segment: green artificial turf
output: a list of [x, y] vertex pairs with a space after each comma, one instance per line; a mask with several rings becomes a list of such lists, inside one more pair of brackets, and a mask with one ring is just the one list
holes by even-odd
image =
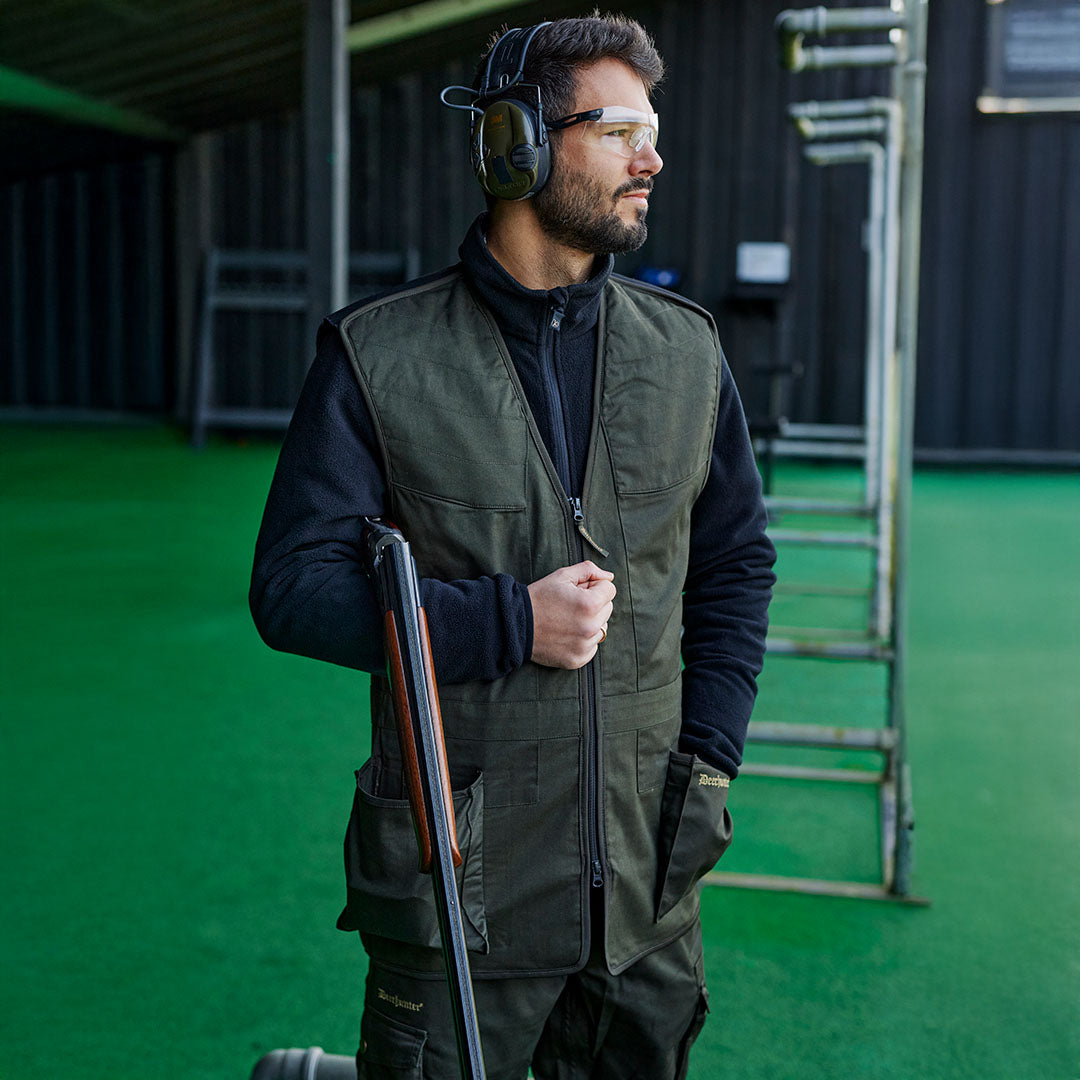
[[[213, 1080], [247, 1076], [257, 1057], [273, 1047], [318, 1045], [350, 1055], [355, 1047], [364, 961], [358, 941], [333, 929], [343, 895], [340, 846], [356, 767], [367, 754], [365, 676], [268, 650], [258, 639], [245, 608], [251, 549], [277, 448], [220, 441], [195, 454], [173, 429], [11, 428], [0, 429], [3, 743], [0, 758], [0, 1080]], [[1075, 475], [929, 471], [916, 475], [911, 569], [910, 744], [917, 816], [915, 890], [933, 901], [931, 908], [726, 889], [706, 889], [703, 910], [712, 1013], [693, 1055], [691, 1077], [1069, 1080], [1080, 1075], [1080, 572], [1080, 486]], [[723, 868], [875, 880], [879, 872], [873, 791], [745, 776], [730, 791], [737, 838]], [[757, 717], [818, 723], [879, 722], [884, 673], [873, 665], [768, 658]], [[798, 487], [847, 483], [843, 473], [801, 467], [779, 474]], [[748, 760], [770, 760], [768, 748], [750, 745]]]

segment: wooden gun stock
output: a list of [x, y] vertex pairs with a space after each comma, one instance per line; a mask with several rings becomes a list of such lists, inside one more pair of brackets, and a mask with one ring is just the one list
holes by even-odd
[[[412, 812], [419, 853], [420, 872], [430, 873], [432, 869], [432, 842], [433, 828], [426, 811], [421, 780], [421, 771], [414, 731], [414, 720], [410, 710], [405, 670], [402, 659], [394, 613], [391, 609], [384, 614], [384, 628], [396, 720], [407, 792]], [[435, 745], [439, 760], [439, 771], [442, 781], [441, 797], [449, 826], [450, 848], [454, 867], [461, 866], [462, 858], [457, 842], [456, 826], [436, 683], [432, 662], [429, 633], [424, 609], [418, 609], [421, 645], [429, 706], [436, 734]]]

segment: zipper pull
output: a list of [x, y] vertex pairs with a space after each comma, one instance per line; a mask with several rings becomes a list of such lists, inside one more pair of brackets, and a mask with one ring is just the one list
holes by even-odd
[[552, 313], [550, 325], [552, 329], [559, 330], [564, 313], [563, 309], [555, 308]]
[[601, 545], [593, 538], [585, 527], [584, 522], [584, 516], [580, 498], [574, 497], [570, 499], [571, 508], [576, 526], [581, 536], [603, 557], [608, 558], [611, 553]]
[[602, 865], [598, 859], [592, 859], [592, 887], [598, 888], [603, 886], [603, 880]]

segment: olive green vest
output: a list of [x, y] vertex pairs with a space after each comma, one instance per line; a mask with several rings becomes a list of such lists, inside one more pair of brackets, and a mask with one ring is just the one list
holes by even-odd
[[[503, 572], [526, 584], [587, 557], [613, 573], [617, 594], [606, 640], [591, 665], [577, 672], [526, 664], [502, 679], [439, 687], [463, 865], [458, 875], [474, 974], [558, 972], [580, 967], [588, 957], [592, 847], [597, 846], [605, 885], [607, 962], [616, 971], [683, 932], [697, 915], [696, 878], [713, 864], [730, 837], [725, 777], [677, 750], [681, 722], [680, 639], [691, 510], [707, 476], [717, 412], [722, 353], [709, 315], [695, 306], [627, 279], [611, 278], [601, 306], [593, 420], [582, 497], [587, 540], [577, 525], [494, 319], [456, 271], [360, 308], [342, 320], [340, 331], [375, 425], [388, 484], [390, 516], [410, 541], [421, 575], [450, 581]], [[439, 938], [429, 880], [418, 874], [410, 813], [402, 798], [400, 754], [386, 679], [372, 677], [373, 757], [360, 772], [346, 845], [348, 904], [338, 925], [362, 931], [372, 952], [422, 967]]]

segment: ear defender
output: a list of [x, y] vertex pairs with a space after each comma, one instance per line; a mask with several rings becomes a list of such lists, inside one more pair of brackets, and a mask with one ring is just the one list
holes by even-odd
[[[535, 195], [547, 182], [550, 172], [550, 149], [538, 86], [522, 82], [528, 46], [537, 32], [550, 23], [544, 22], [524, 29], [516, 28], [503, 35], [491, 50], [479, 90], [475, 91], [463, 86], [449, 86], [443, 89], [439, 99], [448, 107], [469, 112], [474, 116], [470, 144], [473, 171], [487, 195], [504, 200], [521, 200]], [[468, 105], [451, 102], [447, 96], [451, 91], [471, 94], [474, 100]]]
[[525, 103], [512, 99], [502, 99], [487, 106], [475, 123], [473, 133], [473, 166], [478, 181], [486, 193], [497, 198], [507, 200], [521, 200], [532, 196], [544, 186], [550, 173], [550, 144], [542, 131], [538, 131], [536, 111]]

